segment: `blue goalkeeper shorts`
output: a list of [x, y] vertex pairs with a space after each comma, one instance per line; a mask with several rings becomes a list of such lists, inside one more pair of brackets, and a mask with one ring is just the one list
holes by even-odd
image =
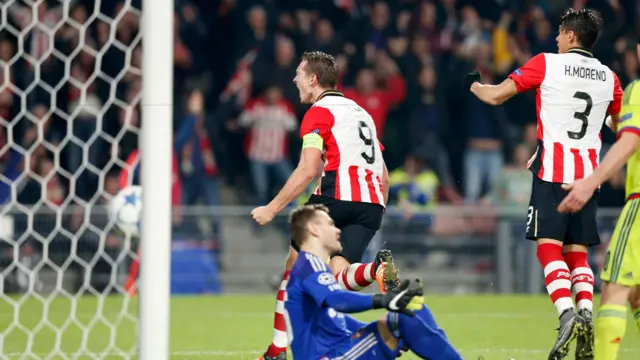
[[399, 350], [394, 350], [387, 347], [379, 333], [376, 321], [370, 323], [335, 348], [340, 349], [331, 354], [324, 357], [320, 360], [353, 360], [357, 359], [364, 360], [381, 360], [394, 359], [398, 356]]

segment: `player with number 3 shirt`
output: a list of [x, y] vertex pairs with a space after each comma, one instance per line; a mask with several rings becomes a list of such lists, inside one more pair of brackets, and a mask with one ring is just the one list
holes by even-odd
[[[348, 290], [360, 290], [377, 281], [383, 293], [400, 284], [389, 250], [380, 250], [372, 263], [360, 263], [365, 251], [381, 224], [389, 189], [388, 173], [382, 155], [383, 148], [378, 139], [375, 125], [371, 116], [352, 100], [346, 98], [336, 88], [338, 73], [337, 61], [330, 55], [316, 51], [303, 54], [301, 62], [296, 71], [294, 82], [299, 90], [301, 102], [312, 105], [303, 118], [300, 133], [303, 143], [300, 162], [280, 192], [269, 204], [254, 209], [251, 214], [258, 224], [263, 225], [268, 223], [303, 192], [315, 177], [319, 182], [307, 204], [321, 204], [327, 207], [336, 227], [341, 230], [342, 251], [331, 259], [329, 264], [338, 284]], [[283, 314], [285, 291], [290, 270], [297, 259], [299, 249], [292, 240], [286, 263], [286, 270], [277, 298], [273, 342], [261, 359], [286, 359], [286, 349], [289, 343]]]
[[[587, 260], [587, 247], [600, 244], [596, 221], [597, 195], [593, 196], [580, 212], [573, 214], [559, 213], [557, 207], [568, 193], [562, 186], [589, 176], [598, 165], [601, 146], [601, 130], [606, 117], [610, 114], [612, 121], [606, 124], [614, 130], [618, 122], [623, 93], [616, 74], [593, 57], [591, 50], [599, 34], [602, 21], [594, 10], [586, 9], [576, 11], [570, 10], [562, 17], [557, 38], [558, 54], [541, 53], [513, 72], [501, 85], [483, 85], [475, 81], [469, 90], [487, 104], [498, 105], [515, 95], [530, 90], [536, 90], [537, 133], [538, 147], [527, 167], [534, 173], [526, 234], [528, 239], [538, 241], [537, 254], [544, 271], [546, 287], [560, 317], [558, 336], [549, 356], [549, 360], [557, 360], [566, 357], [571, 340], [577, 337], [576, 360], [593, 360], [593, 323], [592, 318], [594, 277]], [[572, 289], [578, 310], [576, 314], [572, 295]]]

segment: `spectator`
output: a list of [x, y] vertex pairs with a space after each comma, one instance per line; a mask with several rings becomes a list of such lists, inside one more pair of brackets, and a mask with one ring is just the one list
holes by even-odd
[[[604, 15], [604, 31], [597, 45], [597, 58], [615, 67], [623, 85], [638, 77], [637, 59], [629, 47], [636, 41], [626, 30], [638, 22], [629, 1], [590, 2], [582, 1], [540, 1], [524, 8], [523, 2], [509, 3], [508, 11], [489, 2], [444, 0], [420, 1], [280, 1], [229, 2], [181, 1], [177, 6], [174, 34], [174, 99], [182, 99], [185, 89], [197, 87], [207, 95], [198, 114], [176, 106], [176, 122], [189, 135], [174, 158], [176, 172], [180, 169], [185, 182], [185, 202], [211, 201], [197, 183], [200, 175], [214, 183], [221, 176], [243, 179], [248, 167], [261, 199], [269, 192], [268, 169], [283, 178], [290, 170], [287, 132], [292, 131], [307, 106], [299, 104], [298, 93], [292, 82], [300, 52], [314, 49], [330, 52], [340, 58], [340, 88], [374, 117], [379, 138], [384, 136], [389, 170], [402, 166], [406, 155], [417, 153], [431, 168], [439, 182], [434, 199], [458, 203], [457, 191], [464, 191], [467, 201], [477, 204], [485, 189], [494, 194], [514, 186], [510, 180], [526, 173], [509, 165], [502, 171], [502, 151], [524, 132], [525, 141], [514, 150], [517, 163], [537, 150], [537, 130], [533, 121], [535, 100], [523, 94], [502, 109], [489, 110], [467, 99], [468, 91], [460, 86], [463, 74], [472, 68], [484, 71], [485, 81], [504, 76], [532, 55], [542, 51], [555, 51], [553, 20], [568, 6], [594, 6]], [[140, 105], [142, 64], [138, 12], [133, 2], [104, 2], [97, 8], [94, 1], [76, 0], [63, 7], [55, 1], [41, 1], [25, 6], [16, 1], [7, 6], [7, 30], [0, 34], [0, 148], [0, 167], [6, 180], [0, 182], [0, 200], [5, 203], [15, 197], [24, 204], [35, 204], [46, 198], [53, 204], [68, 201], [97, 200], [103, 190], [101, 173], [124, 164], [125, 158], [138, 162], [138, 137], [142, 116]], [[604, 202], [615, 205], [622, 198], [614, 183], [603, 189]], [[237, 129], [238, 122], [248, 128], [246, 155], [241, 151], [243, 134]], [[128, 165], [124, 172], [137, 173]], [[51, 194], [41, 189], [51, 187]]]
[[273, 53], [274, 39], [272, 34], [268, 28], [268, 24], [267, 13], [264, 7], [256, 5], [250, 8], [247, 14], [246, 20], [249, 27], [250, 32], [243, 32], [239, 41], [238, 51], [235, 56], [239, 57], [243, 56], [246, 52], [252, 49], [258, 49], [267, 58], [271, 57]]
[[[420, 233], [424, 234], [429, 233], [436, 235], [450, 235], [461, 234], [468, 230], [462, 223], [462, 219], [455, 216], [442, 216], [433, 212], [439, 203], [438, 192], [441, 185], [436, 173], [431, 169], [425, 166], [424, 162], [418, 157], [410, 154], [405, 160], [404, 167], [393, 170], [390, 174], [390, 203], [399, 206], [403, 211], [405, 220], [413, 219], [412, 224], [421, 227]], [[416, 232], [414, 227], [412, 233]], [[424, 211], [432, 211], [427, 213]]]
[[[97, 189], [87, 184], [96, 184], [97, 174], [92, 171], [87, 171], [87, 166], [92, 165], [97, 168], [100, 164], [100, 157], [104, 147], [102, 139], [99, 135], [101, 128], [98, 120], [102, 107], [102, 102], [96, 92], [95, 83], [88, 83], [89, 70], [85, 70], [82, 63], [77, 63], [71, 66], [71, 76], [69, 80], [68, 110], [71, 115], [72, 133], [74, 141], [68, 144], [67, 149], [68, 157], [67, 162], [69, 172], [78, 176], [78, 182], [79, 186], [77, 195], [84, 199], [90, 199]], [[86, 150], [89, 158], [83, 157]]]
[[385, 87], [378, 87], [376, 84], [376, 72], [372, 69], [361, 69], [358, 74], [355, 88], [343, 88], [342, 90], [345, 96], [353, 100], [371, 115], [376, 125], [377, 137], [382, 138], [388, 114], [392, 107], [400, 103], [406, 97], [406, 83], [399, 71], [397, 64], [386, 55], [381, 55], [377, 60], [377, 72], [385, 83]]
[[[196, 205], [199, 199], [203, 199], [204, 206], [217, 206], [221, 205], [220, 194], [220, 187], [218, 177], [218, 169], [211, 139], [204, 127], [205, 116], [204, 111], [204, 97], [201, 91], [195, 89], [189, 97], [187, 108], [189, 114], [183, 119], [174, 141], [175, 152], [180, 160], [180, 176], [183, 184], [182, 197], [184, 205]], [[210, 217], [212, 231], [217, 235], [219, 234], [219, 222], [217, 216]]]
[[328, 19], [322, 18], [316, 23], [314, 36], [310, 38], [306, 48], [309, 49], [313, 49], [331, 54], [335, 54], [339, 53], [341, 40], [340, 35], [335, 33], [332, 24]]
[[465, 180], [464, 185], [465, 200], [469, 203], [476, 203], [481, 198], [483, 186], [487, 187], [487, 192], [491, 192], [502, 169], [503, 164], [501, 123], [505, 121], [503, 109], [489, 106], [476, 99], [470, 99], [467, 111], [467, 119], [466, 126], [468, 133], [468, 139], [464, 162]]
[[296, 110], [296, 114], [302, 114], [306, 109], [306, 105], [300, 105], [298, 91], [292, 80], [296, 72], [296, 68], [298, 64], [294, 44], [292, 40], [283, 36], [276, 37], [275, 55], [275, 59], [261, 59], [255, 62], [253, 69], [253, 90], [258, 93], [262, 92], [271, 85], [276, 86], [282, 89], [284, 98], [294, 103]]
[[505, 166], [499, 175], [492, 193], [493, 204], [499, 207], [515, 207], [526, 208], [530, 199], [532, 174], [527, 170], [527, 164], [530, 157], [529, 151], [526, 145], [520, 144], [514, 150], [512, 163]]
[[440, 30], [438, 26], [437, 9], [436, 5], [432, 2], [426, 1], [421, 3], [418, 18], [417, 33], [427, 40], [429, 49], [434, 53], [439, 55], [444, 52], [446, 47], [441, 42], [443, 33], [440, 33]]
[[626, 87], [630, 82], [640, 77], [640, 75], [637, 56], [634, 50], [627, 50], [623, 56], [623, 70], [617, 73], [620, 79], [621, 85]]
[[445, 105], [442, 100], [442, 92], [438, 92], [436, 70], [431, 66], [425, 66], [419, 74], [418, 83], [409, 93], [407, 105], [411, 106], [407, 135], [410, 147], [418, 155], [432, 165], [443, 184], [443, 193], [448, 201], [459, 203], [461, 198], [455, 189], [454, 180], [450, 166], [449, 155], [441, 141], [440, 130], [447, 117]]
[[259, 204], [266, 204], [269, 198], [270, 172], [274, 172], [279, 185], [284, 184], [293, 170], [289, 159], [288, 142], [288, 133], [294, 131], [297, 127], [297, 121], [291, 104], [282, 97], [282, 89], [272, 85], [265, 92], [264, 96], [253, 99], [249, 102], [239, 118], [238, 124], [248, 130], [245, 140], [245, 150], [250, 163], [254, 186]]
[[369, 31], [369, 37], [366, 41], [365, 48], [370, 49], [369, 52], [376, 51], [372, 49], [384, 50], [386, 48], [389, 22], [390, 18], [389, 9], [389, 5], [384, 1], [376, 1], [373, 5], [371, 11]]
[[[109, 200], [120, 190], [119, 182], [117, 173], [110, 172], [105, 177], [102, 195], [96, 199], [95, 205], [87, 208], [79, 206], [74, 208], [71, 218], [70, 232], [76, 234], [82, 240], [78, 250], [78, 256], [89, 266], [83, 267], [83, 271], [88, 272], [89, 286], [97, 291], [102, 292], [106, 290], [115, 292], [117, 290], [109, 287], [113, 285], [110, 275], [123, 266], [120, 262], [126, 262], [129, 258], [120, 256], [126, 240], [109, 231], [110, 222], [107, 214], [101, 206], [107, 205]], [[101, 235], [94, 230], [107, 231], [103, 245]], [[90, 227], [84, 226], [85, 212], [89, 213], [87, 217]]]

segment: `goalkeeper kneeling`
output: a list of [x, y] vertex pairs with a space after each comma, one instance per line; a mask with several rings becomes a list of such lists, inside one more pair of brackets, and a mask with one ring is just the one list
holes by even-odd
[[[326, 207], [319, 205], [306, 205], [292, 212], [290, 223], [292, 237], [302, 251], [290, 273], [284, 311], [288, 335], [294, 359], [393, 359], [399, 356], [401, 348], [408, 348], [423, 359], [440, 360], [455, 360], [462, 359], [435, 320], [431, 312], [424, 304], [422, 285], [417, 281], [411, 284], [407, 279], [399, 287], [384, 294], [368, 295], [345, 291], [336, 282], [328, 263], [329, 258], [342, 250], [339, 229], [335, 227]], [[390, 312], [381, 320], [366, 324], [344, 314], [383, 308]]]

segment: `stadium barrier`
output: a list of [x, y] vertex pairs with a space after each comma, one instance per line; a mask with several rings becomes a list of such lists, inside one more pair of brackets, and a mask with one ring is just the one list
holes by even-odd
[[[422, 278], [429, 292], [446, 293], [540, 293], [545, 292], [533, 242], [524, 240], [527, 213], [521, 209], [479, 209], [464, 207], [443, 207], [434, 211], [408, 214], [391, 207], [385, 216], [383, 225], [362, 261], [370, 260], [378, 249], [384, 247], [392, 250], [403, 276]], [[43, 294], [47, 296], [74, 296], [91, 295], [100, 296], [112, 293], [126, 293], [125, 283], [132, 264], [137, 257], [138, 240], [121, 237], [109, 221], [105, 207], [70, 206], [65, 208], [40, 207], [4, 209], [0, 218], [0, 270], [4, 294]], [[172, 239], [172, 293], [180, 294], [268, 292], [277, 284], [288, 246], [287, 216], [284, 212], [266, 227], [255, 226], [250, 215], [251, 207], [192, 207], [174, 208]], [[598, 222], [605, 245], [615, 225], [619, 209], [600, 209]], [[597, 268], [602, 264], [604, 245], [591, 252], [592, 267]]]

